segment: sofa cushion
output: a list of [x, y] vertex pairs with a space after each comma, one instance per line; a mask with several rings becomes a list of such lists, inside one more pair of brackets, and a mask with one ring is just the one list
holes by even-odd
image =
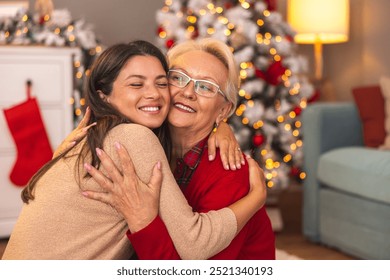
[[319, 181], [327, 186], [349, 193], [387, 203], [390, 203], [390, 151], [379, 150], [370, 148], [360, 147], [345, 147], [331, 150], [321, 155], [317, 171], [318, 175]]

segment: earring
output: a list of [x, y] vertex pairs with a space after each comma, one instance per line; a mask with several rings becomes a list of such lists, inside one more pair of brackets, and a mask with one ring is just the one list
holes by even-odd
[[214, 127], [212, 131], [215, 133], [217, 130], [219, 123], [215, 122]]

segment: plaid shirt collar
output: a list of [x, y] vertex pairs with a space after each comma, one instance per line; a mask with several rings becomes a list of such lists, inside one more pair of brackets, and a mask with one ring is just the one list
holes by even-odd
[[191, 150], [186, 153], [183, 158], [178, 158], [176, 161], [176, 167], [173, 174], [179, 186], [183, 189], [187, 186], [191, 179], [193, 174], [197, 167], [200, 162], [202, 154], [205, 148], [207, 148], [207, 144], [208, 136], [195, 145]]

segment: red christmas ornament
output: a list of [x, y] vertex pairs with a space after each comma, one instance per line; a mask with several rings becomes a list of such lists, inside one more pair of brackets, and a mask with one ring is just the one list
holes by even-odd
[[298, 106], [296, 107], [295, 107], [293, 111], [295, 112], [296, 116], [299, 116], [301, 114], [302, 110], [302, 108]]
[[44, 16], [40, 16], [39, 19], [39, 23], [40, 25], [44, 25], [45, 21], [45, 17]]
[[198, 29], [195, 29], [192, 33], [191, 37], [192, 39], [196, 39], [199, 35], [199, 33]]
[[298, 177], [300, 173], [300, 169], [298, 167], [294, 166], [292, 168], [291, 166], [290, 174], [294, 177]]
[[161, 26], [159, 26], [157, 30], [157, 35], [158, 35], [162, 32], [166, 30]]
[[166, 41], [166, 46], [168, 49], [172, 47], [174, 43], [175, 43], [173, 39], [170, 39]]
[[272, 85], [277, 85], [279, 84], [281, 80], [281, 76], [285, 73], [286, 69], [283, 65], [281, 61], [277, 61], [272, 64], [269, 67], [266, 72], [264, 72], [258, 69], [255, 70], [255, 75], [259, 78], [263, 79], [268, 83]]
[[277, 4], [277, 1], [275, 0], [268, 0], [264, 1], [267, 3], [267, 9], [271, 11], [275, 11], [277, 7], [276, 8]]
[[228, 9], [232, 8], [233, 4], [230, 2], [228, 2], [224, 4], [226, 10], [227, 9]]
[[287, 41], [292, 42], [294, 42], [294, 37], [290, 35], [286, 35], [285, 37]]
[[308, 103], [311, 103], [319, 100], [320, 98], [320, 94], [321, 96], [319, 89], [316, 89], [313, 95], [309, 98]]
[[253, 137], [252, 141], [254, 146], [258, 147], [263, 144], [265, 139], [264, 135], [257, 133], [253, 136]]

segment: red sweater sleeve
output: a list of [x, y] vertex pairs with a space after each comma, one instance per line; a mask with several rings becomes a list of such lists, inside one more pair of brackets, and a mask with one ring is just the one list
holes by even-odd
[[165, 225], [158, 215], [150, 224], [141, 230], [133, 234], [128, 231], [127, 234], [128, 238], [137, 254], [138, 258], [141, 260], [161, 260], [165, 259], [176, 260], [180, 258], [176, 250]]

